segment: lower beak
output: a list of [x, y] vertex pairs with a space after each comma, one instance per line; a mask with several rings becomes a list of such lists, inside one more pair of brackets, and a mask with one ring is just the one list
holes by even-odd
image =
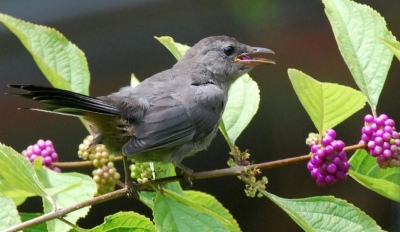
[[267, 48], [257, 47], [251, 47], [250, 51], [246, 53], [241, 54], [235, 57], [234, 62], [240, 63], [243, 64], [243, 68], [250, 68], [260, 64], [275, 64], [275, 61], [270, 59], [263, 58], [257, 57], [253, 57], [254, 54], [263, 53], [269, 53], [273, 54], [275, 53], [271, 50]]

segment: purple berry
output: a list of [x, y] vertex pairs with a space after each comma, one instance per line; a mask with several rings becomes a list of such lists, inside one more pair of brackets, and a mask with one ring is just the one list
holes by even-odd
[[316, 184], [321, 187], [327, 184], [333, 184], [340, 180], [344, 180], [350, 167], [346, 154], [343, 150], [345, 144], [340, 140], [334, 140], [336, 133], [333, 129], [328, 129], [321, 141], [317, 140], [315, 144], [311, 146], [311, 152], [313, 156], [307, 164], [307, 167], [310, 172], [312, 178], [316, 179]]
[[325, 135], [329, 135], [328, 136], [324, 136], [324, 137], [328, 137], [329, 136], [330, 137], [332, 138], [332, 141], [335, 137], [336, 139], [336, 132], [332, 129], [328, 129], [325, 133], [327, 134]]
[[372, 123], [374, 121], [374, 117], [371, 115], [369, 114], [364, 117], [364, 121], [367, 123]]
[[22, 151], [22, 155], [24, 155], [29, 161], [33, 163], [35, 159], [39, 156], [42, 156], [42, 165], [48, 168], [58, 172], [62, 172], [59, 168], [53, 167], [51, 164], [58, 161], [58, 155], [54, 151], [53, 143], [49, 140], [44, 141], [46, 140], [39, 139], [36, 144], [28, 146], [26, 150]]

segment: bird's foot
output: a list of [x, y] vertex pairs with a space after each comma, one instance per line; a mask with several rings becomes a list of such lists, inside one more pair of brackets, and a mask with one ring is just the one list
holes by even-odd
[[128, 198], [132, 198], [139, 199], [139, 195], [136, 190], [134, 182], [133, 182], [130, 180], [129, 180], [125, 183], [125, 187], [127, 190], [127, 196]]
[[175, 166], [182, 170], [181, 176], [182, 174], [183, 178], [180, 182], [181, 185], [183, 189], [188, 190], [186, 189], [191, 189], [193, 186], [193, 181], [195, 180], [193, 175], [193, 171], [192, 170], [181, 163], [174, 163]]

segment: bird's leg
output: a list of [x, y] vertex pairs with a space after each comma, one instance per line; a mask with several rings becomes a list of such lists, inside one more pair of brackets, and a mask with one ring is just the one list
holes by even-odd
[[180, 169], [182, 170], [183, 181], [181, 181], [181, 185], [182, 185], [184, 189], [189, 189], [193, 187], [193, 183], [194, 179], [193, 174], [193, 170], [192, 170], [181, 163], [177, 162], [174, 162], [174, 165]]
[[125, 176], [125, 187], [126, 187], [128, 191], [127, 193], [127, 197], [130, 198], [135, 197], [133, 198], [139, 199], [139, 196], [135, 189], [134, 185], [131, 179], [130, 180], [129, 169], [129, 165], [127, 157], [123, 155], [123, 161]]

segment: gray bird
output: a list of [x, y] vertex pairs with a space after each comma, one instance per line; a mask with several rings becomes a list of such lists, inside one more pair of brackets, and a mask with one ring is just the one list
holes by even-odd
[[185, 171], [184, 166], [179, 163], [186, 157], [191, 156], [207, 147], [215, 136], [227, 101], [227, 94], [231, 84], [240, 76], [248, 72], [255, 66], [261, 64], [274, 64], [273, 60], [251, 57], [257, 53], [274, 53], [269, 49], [245, 45], [228, 36], [215, 36], [205, 38], [193, 46], [172, 68], [156, 74], [148, 78], [135, 87], [124, 87], [112, 94], [95, 98], [56, 88], [28, 85], [9, 85], [9, 87], [29, 91], [23, 94], [17, 94], [37, 101], [46, 103], [51, 106], [43, 111], [81, 117], [89, 123], [94, 139], [93, 146], [99, 143], [104, 144], [111, 153], [118, 154], [122, 152], [125, 162], [128, 155], [130, 159], [140, 162], [156, 161], [163, 162], [171, 162]]

